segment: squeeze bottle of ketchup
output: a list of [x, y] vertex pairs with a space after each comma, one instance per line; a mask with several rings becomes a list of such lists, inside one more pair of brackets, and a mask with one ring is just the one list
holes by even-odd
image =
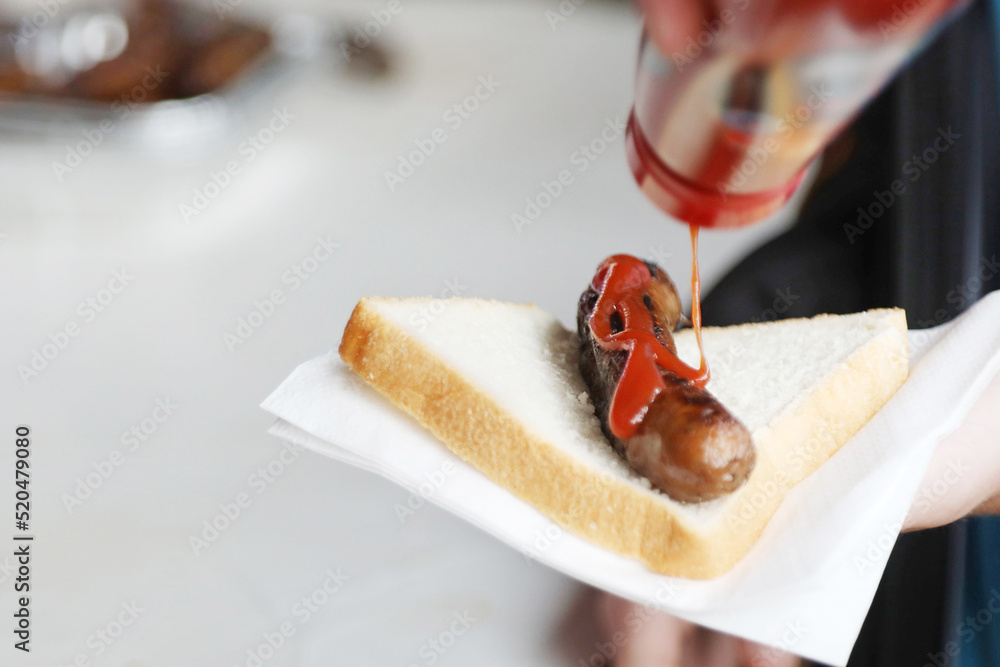
[[879, 90], [892, 75], [965, 0], [640, 0], [646, 18], [635, 87], [635, 101], [628, 125], [626, 145], [630, 166], [642, 190], [665, 212], [694, 227], [735, 227], [759, 221], [781, 207], [791, 197], [811, 161]]

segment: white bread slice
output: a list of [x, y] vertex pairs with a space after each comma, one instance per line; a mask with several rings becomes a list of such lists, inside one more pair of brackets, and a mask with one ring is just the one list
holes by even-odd
[[[690, 506], [670, 499], [624, 465], [603, 436], [578, 368], [578, 337], [538, 307], [474, 299], [408, 299], [364, 298], [357, 305], [345, 330], [339, 355], [364, 379], [434, 433], [453, 452], [569, 530], [614, 551], [640, 560], [655, 572], [692, 578], [712, 578], [730, 569], [753, 545], [789, 488], [814, 471], [870, 419], [904, 382], [909, 367], [905, 315], [902, 310], [874, 310], [858, 314], [704, 329], [704, 342], [713, 377], [707, 388], [750, 429], [758, 451], [757, 464], [748, 482], [731, 496]], [[698, 357], [693, 334], [688, 330], [675, 335], [680, 356], [691, 362]]]

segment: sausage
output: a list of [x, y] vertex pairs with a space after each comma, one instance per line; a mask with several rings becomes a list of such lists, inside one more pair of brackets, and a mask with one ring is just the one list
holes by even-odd
[[[756, 454], [749, 430], [709, 392], [675, 373], [657, 366], [664, 385], [655, 395], [632, 434], [624, 438], [617, 437], [610, 426], [610, 408], [631, 351], [623, 349], [606, 349], [595, 336], [590, 323], [600, 296], [597, 278], [582, 294], [578, 304], [577, 321], [580, 344], [580, 368], [605, 434], [615, 450], [633, 470], [647, 478], [653, 486], [678, 501], [692, 503], [710, 500], [731, 493], [746, 481], [755, 464]], [[681, 305], [676, 289], [665, 272], [653, 263], [645, 262], [650, 280], [641, 289], [641, 300], [651, 316], [652, 332], [659, 344], [675, 356], [676, 348], [671, 334], [681, 318]], [[610, 316], [610, 332], [621, 332], [624, 325], [620, 314], [615, 310]], [[639, 363], [656, 363], [650, 359], [639, 359]]]
[[223, 86], [244, 70], [247, 64], [264, 52], [271, 44], [270, 34], [265, 30], [241, 26], [223, 31], [195, 50], [188, 62], [187, 70], [181, 74], [180, 84], [182, 96], [186, 97], [209, 93]]

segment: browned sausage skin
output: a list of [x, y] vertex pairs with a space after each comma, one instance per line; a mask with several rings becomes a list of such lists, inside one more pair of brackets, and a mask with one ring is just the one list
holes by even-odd
[[[632, 435], [627, 438], [616, 438], [609, 425], [609, 411], [630, 351], [605, 349], [594, 336], [590, 322], [601, 293], [591, 284], [579, 299], [577, 320], [580, 343], [580, 367], [604, 431], [614, 448], [636, 472], [648, 478], [653, 486], [676, 500], [691, 503], [714, 499], [734, 491], [744, 483], [754, 466], [756, 454], [749, 431], [707, 391], [670, 371], [659, 368], [665, 386], [655, 397]], [[676, 289], [665, 272], [654, 264], [646, 262], [652, 280], [643, 287], [642, 302], [650, 312], [655, 338], [671, 353], [677, 353], [672, 335], [681, 316], [680, 300]], [[612, 332], [622, 330], [621, 318], [613, 311], [610, 326]]]

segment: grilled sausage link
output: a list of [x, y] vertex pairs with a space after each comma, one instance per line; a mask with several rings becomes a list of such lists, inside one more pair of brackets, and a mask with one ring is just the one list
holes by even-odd
[[[707, 391], [670, 371], [659, 369], [666, 386], [654, 399], [634, 434], [623, 441], [613, 434], [609, 425], [609, 410], [629, 353], [625, 350], [606, 350], [596, 341], [589, 323], [600, 295], [591, 285], [579, 299], [577, 320], [580, 343], [580, 366], [603, 430], [618, 454], [624, 458], [632, 469], [649, 479], [653, 486], [678, 501], [693, 503], [714, 499], [734, 491], [743, 484], [754, 467], [756, 454], [749, 431]], [[646, 287], [642, 300], [651, 314], [655, 336], [670, 352], [676, 354], [672, 333], [681, 317], [681, 305], [676, 289], [665, 272], [654, 264], [645, 262], [653, 279]], [[621, 322], [611, 321], [611, 331], [621, 330]]]

